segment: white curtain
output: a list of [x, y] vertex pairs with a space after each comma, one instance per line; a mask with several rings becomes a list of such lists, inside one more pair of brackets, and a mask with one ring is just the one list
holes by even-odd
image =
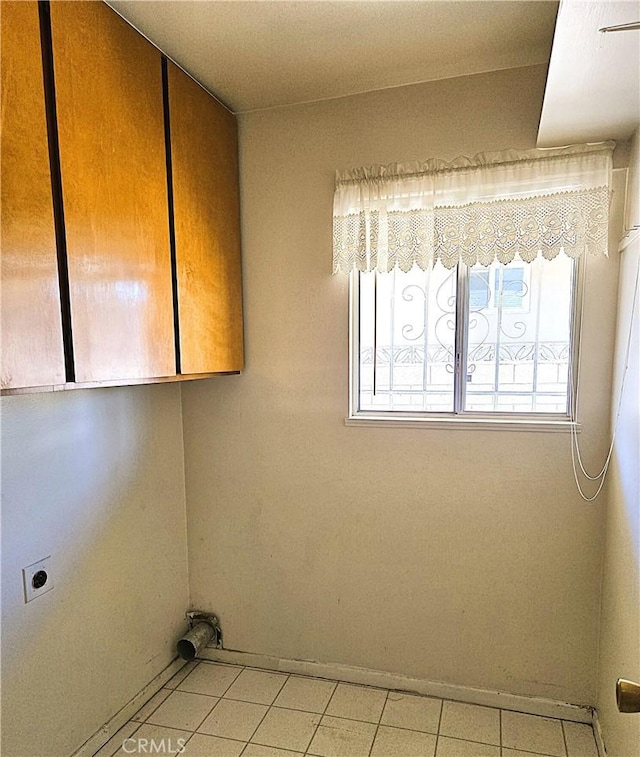
[[561, 252], [575, 259], [586, 250], [593, 254], [607, 254], [607, 242], [613, 142], [562, 148], [480, 154], [473, 158], [461, 157], [449, 163], [435, 159], [419, 164], [392, 164], [337, 173], [334, 200], [333, 271], [349, 273], [353, 270], [389, 272], [395, 268], [407, 271], [416, 265], [425, 270], [439, 261], [447, 268], [453, 268], [460, 262], [488, 266], [496, 260], [505, 264], [517, 258], [529, 263], [539, 256], [552, 260]]

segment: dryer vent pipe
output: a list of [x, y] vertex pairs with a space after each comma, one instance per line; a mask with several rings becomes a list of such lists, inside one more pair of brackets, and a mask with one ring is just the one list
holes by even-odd
[[200, 653], [209, 643], [213, 638], [217, 647], [221, 646], [221, 633], [216, 616], [199, 613], [188, 613], [188, 617], [190, 625], [190, 630], [177, 643], [177, 651], [180, 657], [186, 660], [190, 661], [196, 658]]

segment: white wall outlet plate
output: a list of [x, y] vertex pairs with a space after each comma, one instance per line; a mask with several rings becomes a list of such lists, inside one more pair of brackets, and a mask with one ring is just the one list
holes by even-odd
[[22, 569], [25, 603], [30, 601], [54, 588], [53, 578], [51, 572], [51, 556], [48, 556]]

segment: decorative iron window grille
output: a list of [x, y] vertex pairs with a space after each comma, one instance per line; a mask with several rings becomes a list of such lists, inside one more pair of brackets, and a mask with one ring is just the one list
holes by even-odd
[[514, 417], [566, 420], [573, 418], [573, 369], [576, 355], [578, 262], [562, 257], [551, 264], [543, 259], [528, 263], [516, 261], [508, 265], [494, 263], [490, 268], [469, 267], [462, 263], [452, 270], [437, 265], [425, 272], [416, 267], [409, 271], [352, 273], [352, 309], [351, 358], [352, 364], [351, 417], [435, 416]]

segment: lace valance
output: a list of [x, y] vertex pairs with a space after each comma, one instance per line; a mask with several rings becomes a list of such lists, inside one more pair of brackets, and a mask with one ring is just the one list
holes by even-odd
[[410, 270], [415, 264], [424, 270], [439, 261], [448, 269], [460, 263], [490, 265], [495, 261], [506, 264], [517, 258], [529, 263], [540, 256], [550, 260], [562, 252], [572, 258], [580, 257], [586, 249], [590, 254], [607, 254], [608, 224], [613, 142], [556, 149], [487, 153], [470, 158], [462, 157], [450, 163], [434, 160], [419, 164], [395, 164], [337, 173], [334, 200], [333, 272]]

